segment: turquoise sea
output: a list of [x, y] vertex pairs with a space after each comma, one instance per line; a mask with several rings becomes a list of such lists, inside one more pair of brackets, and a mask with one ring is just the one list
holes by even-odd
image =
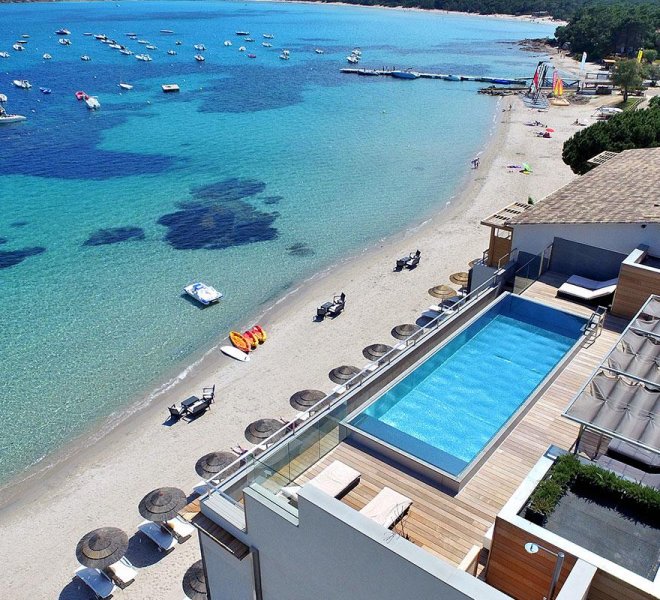
[[[283, 295], [297, 282], [386, 236], [422, 221], [456, 195], [474, 154], [483, 147], [498, 108], [494, 99], [476, 94], [479, 83], [359, 77], [339, 74], [354, 46], [362, 49], [361, 67], [393, 66], [438, 72], [498, 76], [530, 76], [540, 57], [520, 51], [512, 40], [551, 34], [552, 26], [485, 18], [309, 4], [156, 1], [0, 5], [0, 50], [11, 54], [0, 60], [0, 93], [8, 95], [7, 111], [28, 116], [28, 122], [0, 127], [0, 483], [137, 399], [148, 395], [236, 327]], [[202, 310], [181, 297], [182, 286], [200, 278], [226, 293], [222, 305]], [[104, 34], [136, 52], [149, 52], [153, 62], [139, 62], [84, 33]], [[99, 97], [101, 110], [91, 111], [73, 96], [78, 89]], [[70, 30], [71, 46], [61, 46], [54, 32], [62, 26]], [[206, 44], [205, 63], [195, 62], [193, 44]], [[152, 51], [125, 36], [129, 31], [158, 47]], [[23, 33], [30, 36], [23, 53], [11, 49]], [[179, 94], [162, 94], [160, 85], [177, 82]], [[27, 91], [12, 86], [13, 79], [28, 79], [33, 87]], [[249, 30], [255, 42], [242, 41], [236, 30]], [[262, 47], [263, 33], [273, 33], [272, 48]], [[277, 58], [283, 48], [290, 49], [290, 61]], [[132, 83], [134, 90], [121, 91], [119, 81]]]

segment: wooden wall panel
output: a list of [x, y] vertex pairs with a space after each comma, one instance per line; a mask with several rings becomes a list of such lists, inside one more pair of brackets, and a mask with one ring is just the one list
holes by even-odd
[[598, 570], [593, 580], [591, 587], [587, 596], [587, 600], [651, 600], [657, 597], [641, 591], [603, 571]]
[[637, 265], [623, 263], [619, 273], [619, 278], [611, 313], [617, 316], [631, 319], [638, 311], [651, 294], [660, 294], [660, 271], [644, 268]]

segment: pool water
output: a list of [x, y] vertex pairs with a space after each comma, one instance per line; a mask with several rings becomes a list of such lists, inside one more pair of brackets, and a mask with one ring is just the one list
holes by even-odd
[[453, 475], [459, 475], [477, 456], [574, 345], [581, 335], [586, 319], [508, 294], [459, 333], [350, 422], [353, 426], [409, 454]]

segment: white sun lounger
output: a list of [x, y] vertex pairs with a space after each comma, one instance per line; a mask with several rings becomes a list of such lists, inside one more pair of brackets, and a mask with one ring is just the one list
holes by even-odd
[[597, 290], [612, 286], [616, 286], [618, 282], [618, 278], [602, 281], [594, 280], [576, 275], [572, 275], [565, 283], [573, 285], [590, 290]]
[[178, 543], [174, 536], [165, 532], [158, 524], [150, 521], [143, 521], [137, 528], [141, 532], [155, 543], [160, 551], [167, 553], [173, 550]]
[[[331, 496], [336, 498], [340, 496], [359, 482], [361, 476], [359, 472], [339, 461], [335, 460], [319, 474], [307, 483], [311, 485]], [[280, 494], [286, 498], [295, 502], [298, 500], [298, 492], [302, 486], [288, 486], [281, 489]]]
[[118, 561], [109, 566], [104, 570], [106, 575], [112, 579], [122, 589], [126, 587], [134, 581], [137, 575], [137, 571], [126, 557], [123, 557]]
[[614, 293], [617, 286], [616, 284], [600, 288], [595, 290], [589, 289], [568, 283], [564, 283], [558, 289], [557, 293], [577, 298], [585, 301], [589, 301], [604, 297]]
[[191, 537], [195, 533], [196, 529], [192, 524], [178, 515], [177, 517], [167, 521], [163, 524], [168, 530], [170, 530], [179, 543], [183, 543]]
[[412, 500], [395, 491], [385, 486], [372, 500], [359, 511], [359, 513], [371, 519], [380, 525], [388, 529], [394, 525], [398, 520], [409, 508], [412, 504]]
[[97, 598], [105, 599], [113, 595], [118, 589], [118, 588], [107, 576], [97, 569], [82, 566], [75, 570], [75, 575], [89, 587], [93, 591]]

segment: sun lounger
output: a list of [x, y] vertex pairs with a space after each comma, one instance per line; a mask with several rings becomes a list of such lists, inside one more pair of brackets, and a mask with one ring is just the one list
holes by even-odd
[[138, 530], [155, 543], [159, 550], [167, 553], [173, 550], [178, 543], [173, 535], [165, 532], [158, 524], [150, 521], [144, 521], [138, 526]]
[[418, 249], [416, 252], [412, 252], [408, 255], [400, 258], [396, 261], [395, 271], [400, 271], [404, 268], [412, 269], [416, 267], [420, 261], [421, 253]]
[[[337, 460], [335, 460], [320, 473], [309, 481], [308, 484], [313, 486], [331, 496], [337, 498], [342, 496], [355, 486], [359, 482], [361, 474], [354, 469]], [[298, 496], [298, 492], [302, 486], [288, 486], [282, 488], [279, 494], [292, 501], [297, 502]]]
[[602, 281], [594, 280], [576, 275], [572, 275], [565, 283], [566, 283], [590, 290], [599, 290], [614, 285], [616, 286], [618, 282], [618, 278]]
[[137, 571], [126, 557], [122, 557], [120, 560], [104, 569], [104, 574], [113, 580], [122, 590], [134, 581], [137, 575]]
[[328, 310], [328, 314], [331, 316], [337, 316], [343, 311], [345, 307], [346, 299], [345, 293], [341, 293], [341, 295], [333, 297], [333, 304]]
[[172, 419], [177, 420], [181, 418], [183, 414], [183, 412], [175, 405], [171, 405], [173, 406], [168, 407], [169, 412]]
[[557, 292], [557, 295], [563, 295], [577, 298], [584, 301], [592, 301], [613, 294], [617, 288], [616, 284], [604, 287], [594, 290], [582, 287], [566, 282], [560, 286]]
[[412, 504], [412, 500], [395, 491], [385, 486], [372, 500], [359, 511], [359, 513], [371, 519], [380, 525], [389, 529], [405, 514]]
[[75, 576], [79, 578], [82, 581], [93, 591], [97, 598], [105, 599], [110, 597], [119, 589], [115, 585], [107, 576], [97, 569], [82, 566], [75, 570]]
[[195, 533], [196, 529], [192, 524], [181, 517], [178, 516], [163, 523], [163, 527], [173, 534], [179, 544], [186, 541]]

